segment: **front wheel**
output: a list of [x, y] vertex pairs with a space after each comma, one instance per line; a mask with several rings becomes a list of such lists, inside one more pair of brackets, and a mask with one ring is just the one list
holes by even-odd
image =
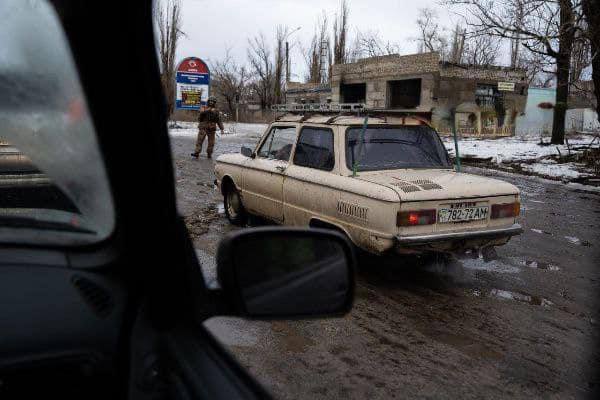
[[242, 203], [238, 192], [233, 185], [228, 185], [224, 195], [224, 203], [225, 213], [229, 221], [234, 225], [240, 226], [244, 226], [247, 222], [247, 213]]

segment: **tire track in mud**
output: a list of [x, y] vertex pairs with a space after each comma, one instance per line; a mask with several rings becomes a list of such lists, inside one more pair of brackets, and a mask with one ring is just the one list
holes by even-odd
[[183, 218], [191, 238], [195, 240], [209, 232], [211, 224], [223, 217], [219, 211], [219, 205], [216, 203], [212, 203], [206, 206], [194, 208], [190, 214]]
[[[381, 332], [402, 337], [410, 336], [411, 332], [402, 332], [402, 328], [407, 325], [422, 335], [418, 340], [409, 342], [411, 353], [402, 352], [404, 357], [420, 359], [417, 365], [454, 377], [463, 383], [470, 378], [447, 369], [463, 368], [466, 362], [474, 380], [476, 375], [483, 382], [489, 379], [490, 391], [498, 391], [504, 395], [508, 394], [507, 389], [498, 385], [499, 381], [511, 386], [518, 385], [535, 395], [541, 393], [558, 393], [570, 388], [569, 392], [584, 394], [585, 390], [567, 380], [554, 351], [563, 344], [556, 341], [543, 340], [544, 332], [533, 332], [522, 326], [511, 326], [504, 317], [504, 304], [496, 304], [489, 298], [471, 300], [466, 290], [443, 288], [439, 290], [439, 283], [435, 283], [430, 287], [412, 287], [403, 284], [395, 285], [384, 279], [367, 278], [367, 283], [364, 277], [359, 282], [357, 297], [369, 302], [372, 306], [364, 306], [357, 302], [355, 309], [365, 320], [360, 326], [373, 336], [380, 336]], [[520, 305], [516, 302], [513, 313], [522, 314], [521, 320], [526, 320], [532, 305]], [[461, 358], [448, 352], [448, 347], [461, 353], [469, 359], [455, 364], [451, 360]], [[399, 315], [409, 318], [408, 323], [389, 316]], [[388, 311], [384, 315], [371, 312], [371, 308]], [[379, 321], [387, 327], [375, 327], [375, 321]], [[434, 350], [442, 345], [443, 355]], [[446, 364], [440, 360], [451, 362]]]

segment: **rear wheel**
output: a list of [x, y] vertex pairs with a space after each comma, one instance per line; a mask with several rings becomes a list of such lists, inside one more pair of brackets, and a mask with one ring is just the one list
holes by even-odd
[[234, 185], [230, 184], [226, 188], [224, 195], [224, 203], [225, 213], [229, 221], [234, 225], [240, 226], [244, 226], [247, 222], [247, 213], [243, 205], [239, 194]]

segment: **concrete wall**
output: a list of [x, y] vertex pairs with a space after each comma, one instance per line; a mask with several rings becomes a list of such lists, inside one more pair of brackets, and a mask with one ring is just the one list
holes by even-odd
[[496, 82], [500, 81], [518, 83], [526, 83], [526, 75], [524, 69], [516, 69], [507, 67], [493, 66], [456, 65], [458, 64], [443, 63], [440, 69], [440, 75], [445, 78], [471, 79], [481, 81], [491, 81]]
[[[475, 70], [471, 79], [467, 73], [459, 74], [449, 74], [441, 73], [434, 95], [434, 103], [432, 113], [432, 124], [441, 130], [449, 130], [452, 125], [452, 114], [459, 106], [466, 104], [475, 104], [477, 99], [476, 92], [478, 85], [485, 84], [496, 86], [499, 81], [509, 81], [500, 76], [493, 80], [493, 74], [483, 74]], [[503, 92], [505, 113], [503, 126], [512, 126], [509, 130], [514, 131], [515, 119], [524, 112], [527, 99], [527, 85], [521, 81], [521, 76], [510, 78], [518, 82], [513, 92]], [[496, 111], [492, 108], [478, 107], [479, 109], [472, 111], [478, 114], [478, 130], [491, 125], [484, 122], [496, 121], [492, 123], [497, 125], [497, 118]]]
[[332, 66], [331, 82], [333, 87], [341, 82], [350, 83], [355, 83], [366, 82], [367, 80], [393, 78], [404, 75], [411, 75], [435, 72], [439, 72], [439, 54], [435, 52], [402, 56], [394, 55], [366, 58], [353, 63], [341, 64], [336, 64]]
[[286, 91], [285, 93], [286, 103], [290, 104], [295, 103], [325, 103], [332, 98], [331, 88], [328, 84], [310, 83], [288, 82]]
[[[529, 88], [526, 108], [522, 115], [517, 118], [516, 129], [517, 136], [529, 136], [538, 137], [551, 135], [553, 123], [553, 108], [542, 108], [538, 106], [543, 103], [554, 105], [557, 91], [553, 88]], [[600, 131], [600, 123], [598, 122], [596, 112], [590, 108], [572, 108], [567, 111], [565, 125], [566, 132], [586, 131]], [[570, 101], [569, 106], [580, 106], [577, 102], [571, 103]]]
[[421, 105], [413, 111], [429, 111], [432, 106], [432, 96], [435, 85], [436, 75], [439, 71], [439, 53], [426, 53], [405, 56], [393, 55], [368, 58], [353, 63], [333, 65], [331, 74], [332, 102], [336, 103], [343, 102], [340, 91], [340, 84], [366, 83], [366, 102], [368, 107], [377, 108], [386, 108], [388, 104], [388, 81], [421, 78]]
[[326, 103], [330, 100], [332, 96], [331, 91], [309, 92], [302, 92], [298, 91], [294, 92], [286, 92], [286, 104], [299, 103]]

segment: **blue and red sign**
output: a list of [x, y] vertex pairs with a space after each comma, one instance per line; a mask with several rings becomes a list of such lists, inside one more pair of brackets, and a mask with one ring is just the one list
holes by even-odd
[[209, 96], [210, 72], [206, 64], [200, 58], [194, 57], [188, 57], [180, 62], [176, 70], [176, 100], [175, 105], [176, 109], [200, 110], [204, 106], [206, 106], [206, 102]]

